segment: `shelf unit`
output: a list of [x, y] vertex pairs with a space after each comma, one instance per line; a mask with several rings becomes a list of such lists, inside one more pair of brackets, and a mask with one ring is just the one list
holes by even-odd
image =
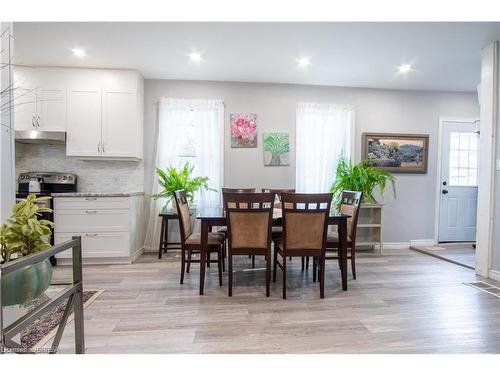
[[361, 203], [358, 220], [356, 240], [356, 247], [370, 247], [373, 249], [378, 248], [380, 255], [383, 250], [383, 212], [382, 214], [383, 204]]

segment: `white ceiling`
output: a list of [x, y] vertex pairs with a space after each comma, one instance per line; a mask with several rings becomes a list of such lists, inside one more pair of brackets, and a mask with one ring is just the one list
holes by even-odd
[[[145, 78], [287, 83], [401, 89], [474, 91], [480, 79], [480, 49], [491, 41], [500, 39], [500, 23], [194, 23], [96, 23], [14, 23], [15, 63], [28, 65], [130, 68], [139, 70]], [[415, 70], [406, 75], [397, 74], [397, 65], [411, 63]], [[311, 65], [305, 69], [297, 67], [296, 59], [304, 56], [311, 58]], [[202, 53], [203, 61], [198, 64], [190, 62], [188, 56], [193, 50]], [[72, 56], [71, 48], [83, 48], [88, 56], [82, 59]]]

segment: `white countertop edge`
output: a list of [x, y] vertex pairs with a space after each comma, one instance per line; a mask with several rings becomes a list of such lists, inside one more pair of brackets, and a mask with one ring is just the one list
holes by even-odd
[[65, 193], [52, 193], [51, 196], [54, 197], [121, 197], [136, 196], [143, 195], [146, 193], [142, 192], [120, 192], [112, 193], [114, 192], [105, 193], [83, 192], [69, 192]]

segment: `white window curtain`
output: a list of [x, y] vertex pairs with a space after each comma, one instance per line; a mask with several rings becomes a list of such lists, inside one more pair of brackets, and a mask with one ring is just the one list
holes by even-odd
[[[159, 193], [161, 188], [154, 170], [157, 166], [163, 170], [170, 166], [181, 167], [187, 161], [194, 166], [193, 176], [207, 176], [209, 187], [218, 191], [203, 191], [195, 196], [195, 206], [216, 206], [220, 204], [221, 190], [223, 179], [223, 139], [224, 117], [224, 103], [220, 100], [190, 99], [160, 98], [158, 110], [158, 124], [157, 143], [153, 160], [152, 181], [151, 195]], [[150, 201], [149, 216], [145, 247], [156, 249], [159, 244], [160, 221], [158, 217], [160, 211], [167, 202], [162, 199]], [[174, 227], [170, 224], [169, 229]]]
[[323, 103], [298, 103], [296, 114], [296, 192], [315, 193], [328, 192], [334, 180], [338, 162], [341, 158], [350, 159], [353, 153], [354, 110], [352, 106]]

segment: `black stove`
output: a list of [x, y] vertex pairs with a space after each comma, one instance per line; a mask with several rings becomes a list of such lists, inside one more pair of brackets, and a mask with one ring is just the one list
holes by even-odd
[[[55, 172], [28, 172], [20, 174], [17, 181], [18, 185], [16, 196], [16, 202], [26, 198], [30, 194], [34, 194], [38, 197], [51, 196], [52, 193], [77, 192], [77, 177], [75, 174]], [[29, 181], [36, 178], [40, 183], [40, 190], [36, 192], [30, 192], [29, 185]], [[54, 217], [53, 213], [43, 213], [40, 218], [52, 221], [54, 221]], [[53, 204], [52, 200], [48, 200], [45, 207], [53, 209]], [[51, 244], [54, 245], [54, 236], [52, 232], [51, 240]], [[55, 258], [51, 258], [51, 263], [55, 266]]]
[[[28, 172], [26, 173], [21, 173], [18, 178], [18, 187], [16, 196], [20, 198], [25, 198], [28, 194], [32, 193], [38, 196], [49, 196], [53, 193], [76, 192], [77, 190], [77, 177], [75, 174], [55, 172]], [[29, 192], [29, 181], [32, 179], [37, 179], [40, 183], [40, 192]]]

